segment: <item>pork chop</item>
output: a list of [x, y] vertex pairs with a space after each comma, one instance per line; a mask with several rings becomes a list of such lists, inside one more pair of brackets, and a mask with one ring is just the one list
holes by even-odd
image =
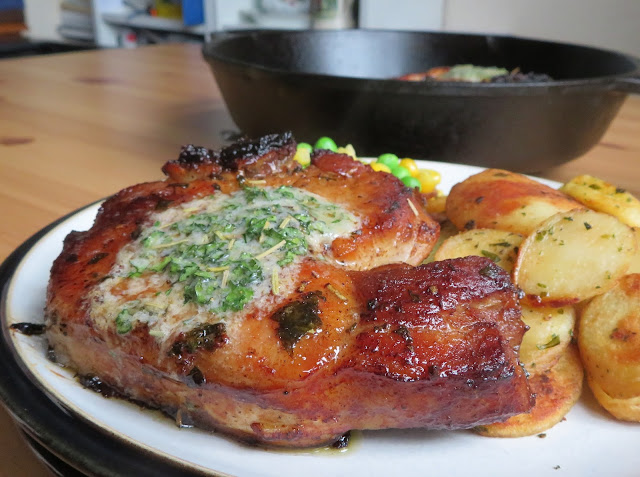
[[378, 172], [348, 156], [320, 150], [304, 170], [292, 159], [297, 145], [288, 133], [242, 142], [217, 152], [191, 146], [163, 167], [168, 180], [132, 186], [104, 202], [90, 231], [70, 233], [51, 271], [45, 314], [48, 338], [58, 360], [74, 368], [80, 376], [97, 377], [128, 397], [161, 409], [180, 421], [223, 432], [248, 442], [277, 446], [305, 447], [329, 444], [351, 429], [413, 428], [458, 429], [496, 422], [529, 410], [533, 401], [517, 352], [525, 327], [519, 316], [518, 294], [507, 273], [485, 258], [471, 257], [421, 265], [438, 238], [438, 224], [425, 212], [423, 196], [389, 174]]

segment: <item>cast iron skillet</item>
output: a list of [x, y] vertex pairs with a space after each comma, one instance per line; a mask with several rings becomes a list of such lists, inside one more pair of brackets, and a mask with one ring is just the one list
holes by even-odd
[[[516, 171], [535, 172], [571, 160], [585, 153], [601, 138], [629, 92], [640, 93], [640, 61], [630, 56], [589, 47], [511, 37], [466, 34], [367, 30], [343, 30], [339, 31], [257, 31], [216, 34], [203, 48], [204, 57], [209, 64], [233, 119], [241, 130], [249, 136], [258, 136], [276, 131], [292, 130], [299, 141], [314, 141], [322, 135], [332, 136], [339, 144], [353, 143], [359, 155], [376, 156], [387, 151], [416, 158], [507, 168]], [[548, 83], [491, 84], [443, 83], [411, 83], [390, 79], [412, 72], [422, 72], [432, 67], [465, 63], [545, 73], [555, 79]]]

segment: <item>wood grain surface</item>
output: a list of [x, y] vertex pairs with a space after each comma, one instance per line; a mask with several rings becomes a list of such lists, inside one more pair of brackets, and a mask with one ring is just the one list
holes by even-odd
[[[163, 178], [159, 169], [166, 160], [175, 158], [182, 144], [191, 143], [218, 148], [223, 142], [223, 131], [236, 130], [208, 68], [202, 60], [199, 46], [182, 44], [145, 47], [129, 50], [116, 49], [61, 54], [0, 61], [0, 215], [3, 224], [0, 230], [0, 261], [7, 257], [25, 239], [60, 216], [135, 183]], [[541, 172], [541, 176], [562, 181], [582, 173], [589, 173], [603, 178], [640, 196], [640, 97], [629, 97], [601, 142], [584, 156], [562, 166]], [[5, 411], [0, 408], [0, 476], [37, 477], [50, 475], [25, 445]]]

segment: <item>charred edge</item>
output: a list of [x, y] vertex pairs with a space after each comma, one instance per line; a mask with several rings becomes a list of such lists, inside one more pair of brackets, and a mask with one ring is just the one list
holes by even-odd
[[150, 403], [134, 399], [128, 396], [115, 387], [103, 381], [100, 377], [90, 374], [88, 375], [78, 375], [76, 378], [80, 384], [84, 387], [101, 395], [106, 398], [113, 398], [122, 399], [141, 407], [141, 408], [154, 410], [159, 408]]
[[281, 148], [293, 142], [293, 137], [291, 132], [286, 132], [282, 134], [271, 134], [256, 139], [248, 140], [242, 140], [224, 148], [220, 152], [219, 157], [220, 163], [224, 169], [231, 170], [237, 170], [237, 162], [253, 157], [260, 157], [273, 150]]
[[183, 339], [176, 341], [169, 352], [169, 356], [175, 356], [180, 359], [185, 354], [192, 354], [201, 349], [208, 351], [213, 351], [219, 348], [228, 342], [228, 337], [226, 333], [226, 327], [224, 323], [217, 323], [215, 324], [208, 324], [192, 330], [185, 335]]
[[25, 335], [29, 336], [36, 335], [43, 335], [47, 327], [43, 324], [24, 322], [19, 323], [15, 323], [10, 325], [10, 329], [15, 330]]
[[291, 353], [296, 344], [304, 335], [313, 330], [320, 328], [322, 324], [319, 314], [318, 306], [320, 298], [323, 298], [322, 292], [314, 291], [303, 296], [301, 300], [290, 303], [277, 310], [271, 317], [275, 321], [279, 323], [277, 332], [281, 342], [286, 350]]
[[181, 150], [177, 162], [177, 163], [184, 166], [191, 165], [195, 165], [207, 162], [215, 162], [218, 156], [213, 150], [204, 147], [196, 146], [192, 144], [181, 146]]

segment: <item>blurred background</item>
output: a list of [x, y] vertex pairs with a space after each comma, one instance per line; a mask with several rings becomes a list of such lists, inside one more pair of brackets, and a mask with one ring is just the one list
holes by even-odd
[[204, 42], [209, 35], [221, 30], [252, 29], [367, 28], [499, 33], [591, 45], [640, 56], [640, 0], [484, 0], [480, 2], [473, 0], [0, 0], [0, 57], [19, 56], [90, 48], [127, 47], [166, 42]]

